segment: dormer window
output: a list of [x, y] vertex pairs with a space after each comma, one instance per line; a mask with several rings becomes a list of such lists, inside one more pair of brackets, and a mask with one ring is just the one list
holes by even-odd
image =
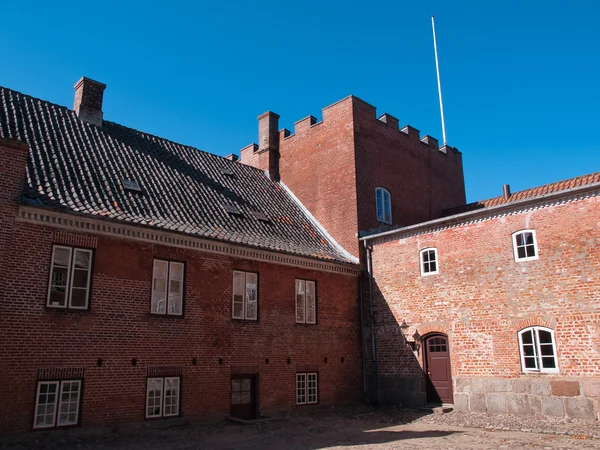
[[392, 223], [391, 208], [391, 197], [390, 193], [386, 189], [381, 187], [376, 187], [376, 197], [377, 219], [380, 222], [390, 224]]

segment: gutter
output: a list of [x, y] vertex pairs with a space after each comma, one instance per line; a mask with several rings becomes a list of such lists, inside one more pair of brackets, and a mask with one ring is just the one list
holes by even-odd
[[387, 231], [366, 236], [358, 239], [365, 242], [365, 248], [368, 241], [380, 238], [425, 230], [439, 226], [449, 226], [458, 224], [467, 220], [471, 220], [492, 214], [519, 209], [545, 202], [554, 201], [574, 196], [590, 193], [596, 191], [600, 191], [600, 182], [563, 190], [538, 196], [494, 206], [449, 216]]

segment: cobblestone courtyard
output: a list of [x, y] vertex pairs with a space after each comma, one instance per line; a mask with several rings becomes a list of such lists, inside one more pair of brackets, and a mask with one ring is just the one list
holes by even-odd
[[320, 410], [253, 424], [223, 423], [212, 425], [188, 425], [162, 429], [146, 429], [128, 432], [90, 434], [83, 429], [63, 434], [34, 433], [21, 442], [0, 441], [0, 448], [13, 450], [30, 449], [97, 449], [140, 450], [171, 449], [178, 450], [215, 449], [387, 449], [403, 448], [430, 449], [569, 449], [600, 449], [600, 427], [597, 422], [554, 421], [517, 418], [509, 416], [492, 416], [456, 413], [434, 414], [424, 411], [393, 409], [379, 409], [357, 406], [331, 410]]

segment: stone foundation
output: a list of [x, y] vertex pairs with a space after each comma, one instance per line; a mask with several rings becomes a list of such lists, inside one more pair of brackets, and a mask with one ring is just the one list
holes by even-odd
[[421, 390], [422, 380], [418, 377], [405, 377], [393, 375], [382, 375], [378, 377], [378, 400], [379, 404], [385, 404], [396, 405], [409, 408], [414, 408], [426, 405], [426, 394]]
[[535, 375], [518, 378], [481, 378], [461, 377], [455, 378], [454, 405], [456, 411], [520, 415], [537, 415], [565, 418], [597, 420], [600, 416], [600, 379], [574, 379], [550, 378]]

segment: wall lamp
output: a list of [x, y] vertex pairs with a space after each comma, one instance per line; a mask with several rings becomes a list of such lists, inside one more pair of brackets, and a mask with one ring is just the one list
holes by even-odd
[[408, 341], [407, 337], [409, 326], [404, 319], [400, 326], [400, 330], [405, 344], [406, 345], [410, 346], [413, 352], [419, 352], [420, 346], [421, 337], [417, 330], [413, 336], [413, 341]]

